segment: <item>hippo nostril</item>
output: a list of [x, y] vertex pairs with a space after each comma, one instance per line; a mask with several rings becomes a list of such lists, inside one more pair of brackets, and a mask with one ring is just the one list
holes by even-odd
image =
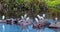
[[39, 25], [40, 25], [40, 24], [39, 23]]
[[22, 20], [21, 22], [23, 22]]
[[28, 23], [27, 21], [26, 23]]

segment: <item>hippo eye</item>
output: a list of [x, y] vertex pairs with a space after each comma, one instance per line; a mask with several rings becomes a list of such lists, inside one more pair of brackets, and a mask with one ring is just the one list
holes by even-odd
[[27, 21], [26, 23], [28, 23]]

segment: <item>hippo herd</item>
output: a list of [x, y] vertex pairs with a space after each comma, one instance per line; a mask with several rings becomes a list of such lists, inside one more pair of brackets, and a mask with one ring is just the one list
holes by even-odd
[[[36, 29], [38, 29], [36, 30], [46, 27], [48, 27], [50, 24], [51, 23], [46, 20], [45, 19], [45, 14], [42, 15], [44, 16], [37, 15], [37, 17], [33, 19], [36, 21], [34, 21], [29, 17], [28, 17], [26, 13], [23, 17], [22, 15], [21, 18], [15, 18], [17, 19], [10, 18], [12, 19], [0, 20], [0, 24], [2, 22], [3, 23], [10, 24], [14, 24], [24, 27], [22, 28], [26, 28], [30, 25], [34, 26], [31, 28]], [[4, 15], [3, 18], [4, 19]], [[34, 24], [34, 22], [35, 22], [35, 23]]]

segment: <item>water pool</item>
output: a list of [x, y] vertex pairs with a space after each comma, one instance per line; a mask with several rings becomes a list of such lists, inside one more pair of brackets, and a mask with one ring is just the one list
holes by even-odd
[[[23, 31], [22, 31], [21, 27], [17, 25], [12, 25], [0, 23], [0, 32], [25, 32]], [[45, 30], [45, 32], [57, 32], [53, 29], [51, 29], [46, 27]], [[29, 26], [29, 32], [36, 32], [36, 30], [31, 27], [33, 26]], [[3, 24], [5, 28], [3, 29], [2, 25], [3, 27]], [[41, 28], [40, 32], [44, 31], [42, 30]]]
[[[0, 32], [26, 32], [22, 30], [20, 26], [14, 24], [12, 25], [7, 24], [3, 23], [0, 23]], [[48, 28], [47, 26], [44, 31], [42, 28], [40, 31], [41, 32], [58, 32], [56, 31], [60, 32], [60, 28], [59, 30], [57, 29], [58, 30]], [[36, 29], [34, 29], [33, 30], [32, 25], [28, 27], [28, 29], [29, 31], [27, 32], [36, 32]], [[52, 24], [54, 24], [54, 20], [50, 19], [45, 19], [47, 20]], [[5, 28], [3, 30], [3, 24]]]

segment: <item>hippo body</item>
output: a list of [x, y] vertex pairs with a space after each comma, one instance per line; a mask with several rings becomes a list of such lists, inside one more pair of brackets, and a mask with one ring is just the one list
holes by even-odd
[[36, 29], [40, 29], [46, 27], [47, 27], [51, 24], [47, 21], [45, 20], [39, 20], [39, 22], [33, 25], [33, 28]]

